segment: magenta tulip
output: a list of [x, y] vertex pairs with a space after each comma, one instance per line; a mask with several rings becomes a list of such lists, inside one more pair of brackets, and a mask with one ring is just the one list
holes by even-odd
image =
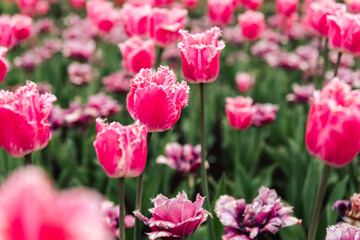
[[258, 39], [265, 29], [265, 19], [263, 13], [257, 11], [247, 10], [246, 12], [240, 15], [239, 14], [238, 21], [244, 38], [250, 40], [250, 41], [254, 41]]
[[227, 118], [231, 127], [242, 130], [246, 129], [250, 127], [252, 123], [252, 119], [254, 114], [254, 110], [252, 106], [253, 100], [249, 97], [245, 97], [239, 96], [235, 98], [229, 98], [231, 97], [226, 98], [226, 104], [225, 109]]
[[207, 1], [208, 9], [208, 15], [213, 25], [216, 25], [223, 26], [227, 24], [231, 21], [235, 7], [233, 3], [233, 0], [209, 0]]
[[151, 6], [147, 4], [146, 4], [142, 6], [135, 6], [126, 3], [123, 7], [121, 13], [121, 17], [124, 28], [126, 34], [131, 37], [135, 35], [142, 36], [148, 34], [149, 30], [149, 18], [151, 14]]

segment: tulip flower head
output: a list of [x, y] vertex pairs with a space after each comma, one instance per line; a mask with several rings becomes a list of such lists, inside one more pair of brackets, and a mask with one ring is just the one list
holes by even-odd
[[113, 178], [130, 177], [135, 177], [139, 176], [145, 167], [147, 152], [147, 143], [146, 138], [147, 132], [145, 127], [138, 122], [128, 126], [123, 126], [116, 122], [107, 125], [102, 119], [98, 118], [96, 121], [97, 131], [96, 139], [93, 144], [100, 163], [108, 176]]
[[350, 196], [350, 200], [338, 200], [334, 203], [333, 208], [333, 209], [337, 209], [339, 212], [340, 217], [347, 223], [357, 227], [360, 227], [360, 222], [358, 217], [360, 213], [360, 194], [356, 193], [355, 192], [351, 198]]
[[295, 13], [298, 5], [298, 0], [276, 0], [276, 10], [278, 14], [288, 17]]
[[191, 235], [202, 223], [206, 221], [208, 216], [212, 215], [204, 209], [202, 207], [204, 201], [204, 197], [202, 197], [198, 194], [194, 203], [189, 200], [185, 192], [177, 194], [176, 198], [170, 199], [160, 194], [153, 200], [154, 208], [148, 210], [153, 215], [150, 219], [144, 216], [138, 211], [134, 212], [135, 216], [142, 221], [152, 229], [152, 232], [148, 233], [147, 234], [150, 240], [161, 239], [175, 240], [176, 239], [184, 239]]
[[327, 231], [326, 237], [325, 240], [352, 240], [359, 239], [360, 237], [360, 229], [349, 224], [345, 223], [338, 223], [338, 224], [331, 226], [326, 229]]
[[209, 0], [207, 1], [208, 7], [208, 15], [212, 23], [215, 25], [223, 26], [227, 24], [231, 21], [235, 7], [233, 3], [233, 0]]
[[353, 13], [360, 13], [360, 1], [358, 0], [346, 0], [345, 2], [349, 11]]
[[236, 128], [234, 129], [244, 130], [250, 127], [252, 123], [252, 119], [254, 114], [254, 110], [252, 106], [253, 100], [249, 97], [245, 97], [239, 96], [235, 98], [229, 98], [231, 97], [226, 98], [226, 104], [225, 109], [227, 118], [231, 127]]
[[182, 66], [183, 72], [185, 79], [191, 83], [209, 83], [215, 81], [219, 73], [220, 63], [220, 52], [225, 46], [224, 42], [218, 40], [221, 34], [220, 28], [215, 27], [203, 33], [197, 34], [190, 34], [186, 31], [180, 31], [181, 41], [178, 45], [181, 54], [182, 62]]
[[52, 108], [52, 103], [57, 99], [54, 95], [46, 93], [47, 94], [39, 94], [36, 84], [28, 81], [25, 86], [21, 87], [14, 92], [10, 92], [2, 90], [0, 92], [0, 147], [4, 148], [12, 157], [19, 158], [34, 151], [40, 150], [47, 146], [50, 138], [50, 130], [47, 118]]
[[6, 59], [5, 60], [5, 56], [7, 52], [7, 48], [3, 47], [0, 46], [0, 82], [2, 82], [3, 81], [8, 70], [8, 63]]
[[334, 167], [340, 167], [349, 163], [357, 154], [360, 148], [360, 90], [351, 91], [351, 87], [335, 78], [324, 87], [321, 92], [317, 91], [314, 94], [312, 103], [308, 118], [305, 137], [306, 145], [310, 153], [322, 160], [327, 164]]
[[247, 92], [254, 86], [255, 82], [255, 77], [251, 74], [244, 72], [238, 72], [236, 75], [236, 82], [237, 88], [240, 92], [245, 93]]
[[257, 11], [247, 10], [246, 12], [240, 15], [239, 14], [238, 20], [240, 27], [241, 28], [243, 37], [248, 40], [253, 41], [257, 40], [266, 28], [265, 25], [265, 19], [263, 13]]
[[121, 15], [121, 19], [124, 26], [125, 33], [130, 37], [135, 36], [133, 35], [142, 36], [148, 34], [149, 30], [149, 18], [151, 14], [151, 5], [147, 4], [140, 6], [134, 6], [130, 4], [126, 3], [122, 8]]
[[134, 120], [138, 120], [143, 124], [144, 124], [149, 132], [158, 132], [168, 130], [176, 123], [179, 118], [181, 113], [181, 109], [188, 104], [190, 87], [184, 81], [179, 84], [176, 80], [176, 76], [173, 71], [166, 67], [160, 66], [156, 72], [150, 69], [142, 69], [131, 81], [130, 86], [131, 90], [127, 96], [127, 106], [129, 113]]

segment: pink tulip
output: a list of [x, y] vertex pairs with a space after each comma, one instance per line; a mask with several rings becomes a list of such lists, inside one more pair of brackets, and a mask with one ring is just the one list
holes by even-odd
[[39, 94], [37, 87], [34, 83], [28, 81], [26, 85], [16, 90], [15, 93], [1, 90], [0, 93], [0, 147], [4, 148], [13, 157], [19, 158], [24, 156], [29, 153], [43, 149], [48, 144], [50, 136], [50, 131], [48, 121], [47, 119], [52, 107], [52, 103], [56, 100], [56, 96], [49, 94]]
[[209, 83], [215, 81], [218, 76], [219, 72], [220, 64], [220, 52], [225, 46], [224, 41], [218, 41], [219, 36], [220, 38], [221, 33], [220, 29], [215, 27], [203, 33], [194, 34], [190, 34], [186, 31], [180, 31], [182, 41], [177, 45], [180, 51], [182, 60], [182, 66], [183, 72], [185, 79], [191, 83]]
[[359, 151], [360, 145], [360, 105], [359, 100], [360, 90], [351, 91], [351, 87], [335, 78], [326, 85], [321, 92], [318, 91], [314, 93], [313, 99], [307, 122], [305, 141], [309, 152], [322, 160], [327, 164], [337, 168], [345, 165], [351, 161], [356, 156]]
[[32, 18], [29, 17], [24, 15], [15, 15], [12, 17], [13, 25], [14, 25], [13, 32], [17, 40], [24, 40], [28, 38], [31, 34], [31, 33], [33, 22]]
[[230, 126], [236, 129], [244, 130], [250, 127], [252, 123], [252, 119], [254, 112], [252, 105], [253, 101], [250, 97], [245, 97], [239, 96], [235, 98], [226, 97], [226, 104], [225, 109], [227, 118], [229, 122]]
[[39, 15], [45, 15], [49, 12], [50, 8], [50, 3], [48, 1], [44, 0], [45, 1], [38, 1], [38, 2], [36, 6], [36, 13]]
[[360, 1], [358, 0], [346, 0], [345, 2], [349, 11], [353, 13], [360, 13]]
[[249, 9], [254, 11], [260, 9], [263, 4], [263, 0], [243, 0], [241, 1], [243, 5], [244, 5], [246, 9]]
[[130, 89], [130, 80], [131, 78], [123, 71], [119, 71], [117, 72], [107, 76], [102, 79], [103, 84], [106, 86], [107, 91], [112, 92], [116, 91], [121, 92], [128, 92]]
[[260, 127], [269, 123], [275, 120], [276, 119], [276, 115], [279, 109], [279, 106], [277, 105], [268, 103], [262, 104], [256, 103], [258, 104], [254, 104], [253, 107], [254, 113], [252, 117], [252, 124], [258, 127]]
[[298, 4], [298, 0], [276, 0], [276, 12], [281, 15], [283, 15], [287, 17], [291, 16], [294, 12], [295, 14]]
[[89, 96], [88, 101], [86, 107], [86, 109], [90, 115], [91, 115], [95, 118], [100, 117], [108, 117], [121, 111], [122, 110], [122, 106], [118, 104], [118, 102], [112, 98], [102, 93], [98, 93], [93, 95]]
[[332, 47], [340, 51], [347, 51], [356, 55], [360, 55], [360, 17], [356, 15], [346, 13], [338, 12], [336, 15], [327, 17], [329, 25], [329, 31], [328, 33], [329, 41]]
[[168, 5], [172, 3], [173, 2], [175, 1], [173, 0], [152, 0], [153, 4], [153, 6], [163, 7]]
[[118, 45], [123, 57], [126, 71], [131, 74], [135, 74], [139, 72], [142, 68], [150, 68], [154, 65], [156, 55], [154, 41], [150, 40], [145, 41], [138, 37], [134, 36], [123, 43]]
[[255, 77], [251, 74], [244, 72], [238, 72], [236, 75], [236, 81], [237, 87], [240, 92], [245, 93], [252, 87], [254, 86], [255, 82]]
[[5, 56], [7, 52], [7, 48], [3, 47], [0, 46], [0, 81], [1, 83], [4, 79], [8, 69], [8, 63], [6, 59], [5, 60]]
[[347, 223], [340, 222], [338, 224], [328, 227], [326, 232], [327, 232], [325, 240], [352, 240], [359, 239], [360, 237], [360, 229]]
[[99, 216], [100, 210], [100, 206], [102, 198], [96, 193], [85, 189], [76, 189], [59, 192], [57, 192], [44, 171], [39, 168], [33, 167], [22, 168], [9, 176], [2, 185], [0, 189], [0, 239], [5, 240], [13, 240], [17, 239], [28, 240], [58, 240], [62, 239], [83, 240], [97, 240], [101, 239], [106, 240], [113, 240], [111, 234], [101, 223]]
[[130, 4], [124, 4], [124, 5], [121, 12], [121, 17], [125, 32], [129, 37], [136, 35], [142, 36], [148, 34], [149, 30], [148, 28], [149, 26], [149, 18], [151, 14], [151, 6], [147, 4], [142, 6], [134, 6]]
[[136, 177], [140, 175], [144, 168], [146, 163], [147, 149], [147, 132], [144, 126], [137, 122], [132, 125], [124, 126], [116, 122], [112, 122], [111, 124], [106, 124], [103, 119], [98, 118], [96, 121], [97, 131], [96, 139], [93, 144], [100, 163], [109, 177], [113, 178], [132, 177]]
[[86, 0], [69, 0], [70, 3], [72, 7], [76, 9], [80, 9], [84, 7], [85, 6]]
[[227, 24], [231, 21], [235, 7], [233, 3], [233, 0], [209, 0], [207, 1], [208, 11], [208, 15], [211, 21], [214, 25], [218, 25], [222, 26]]
[[96, 44], [94, 40], [90, 39], [83, 39], [85, 40], [80, 39], [76, 40], [76, 39], [72, 40], [72, 39], [64, 42], [62, 52], [63, 56], [67, 58], [69, 57], [74, 58], [81, 60], [87, 60], [87, 61], [93, 58], [95, 54], [96, 46]]
[[131, 90], [127, 97], [127, 106], [129, 113], [134, 120], [138, 120], [143, 124], [144, 124], [149, 132], [156, 132], [168, 130], [176, 123], [179, 118], [181, 113], [181, 109], [188, 104], [190, 87], [184, 81], [179, 84], [176, 80], [176, 76], [173, 71], [166, 67], [160, 66], [155, 73], [152, 69], [142, 69], [131, 81], [130, 86]]
[[313, 2], [311, 3], [307, 9], [307, 15], [309, 22], [311, 26], [316, 32], [325, 37], [327, 37], [328, 33], [329, 25], [327, 20], [327, 16], [329, 16], [333, 15], [338, 11], [345, 11], [346, 8], [344, 4], [337, 4], [333, 2], [323, 0], [325, 1]]
[[251, 41], [253, 41], [257, 40], [265, 29], [265, 22], [263, 13], [255, 11], [249, 10], [246, 11], [246, 12], [240, 15], [239, 15], [238, 19], [241, 30], [242, 30], [243, 37]]
[[92, 0], [87, 2], [86, 6], [87, 16], [99, 30], [104, 32], [107, 33], [113, 28], [120, 19], [120, 15], [119, 11], [114, 8], [113, 3], [101, 0]]
[[182, 0], [182, 2], [185, 6], [185, 7], [189, 9], [193, 9], [197, 8], [199, 4], [199, 0]]
[[138, 211], [133, 212], [137, 218], [138, 218], [151, 228], [152, 232], [147, 234], [150, 240], [161, 239], [173, 240], [178, 239], [185, 239], [195, 231], [202, 223], [206, 221], [208, 216], [211, 214], [201, 207], [205, 199], [198, 194], [194, 203], [189, 200], [185, 192], [177, 194], [176, 198], [170, 199], [160, 194], [153, 200], [154, 208], [148, 210], [154, 215], [150, 219], [144, 216]]
[[68, 71], [69, 78], [71, 83], [75, 85], [81, 85], [92, 82], [93, 77], [93, 73], [91, 65], [90, 65], [86, 63], [83, 64], [76, 62], [69, 64], [67, 71]]
[[150, 26], [149, 30], [150, 36], [158, 46], [165, 47], [168, 45], [177, 41], [179, 36], [179, 30], [184, 28], [185, 24], [185, 19], [187, 15], [187, 11], [183, 9], [175, 8], [169, 10], [167, 9], [154, 8], [151, 15], [150, 20]]
[[12, 19], [10, 16], [6, 15], [0, 15], [0, 33], [1, 31], [0, 38], [0, 46], [2, 46], [10, 49], [16, 45], [17, 41], [17, 40], [15, 37], [13, 29], [14, 28]]

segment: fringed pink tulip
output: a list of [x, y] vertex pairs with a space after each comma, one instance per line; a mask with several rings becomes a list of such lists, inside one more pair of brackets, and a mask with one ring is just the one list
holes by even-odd
[[150, 31], [150, 36], [158, 46], [165, 47], [172, 43], [176, 42], [179, 37], [179, 30], [184, 29], [185, 23], [185, 19], [187, 15], [187, 11], [183, 9], [175, 8], [169, 10], [167, 9], [154, 8], [151, 15], [150, 20], [150, 26], [149, 33]]
[[206, 31], [206, 32], [198, 34], [190, 34], [185, 31], [180, 31], [182, 41], [177, 45], [180, 51], [182, 60], [182, 66], [183, 72], [185, 79], [191, 83], [209, 83], [215, 81], [218, 76], [219, 72], [220, 64], [220, 52], [225, 46], [224, 41], [218, 41], [219, 36], [220, 38], [221, 33], [220, 29], [216, 27]]
[[52, 108], [52, 104], [56, 99], [55, 95], [47, 94], [40, 95], [36, 86], [35, 83], [27, 82], [26, 86], [24, 86], [16, 90], [15, 93], [1, 90], [0, 93], [0, 147], [4, 148], [13, 157], [19, 158], [24, 156], [29, 153], [43, 149], [48, 144], [50, 136], [50, 130], [47, 118]]
[[91, 0], [87, 2], [86, 8], [87, 12], [87, 16], [99, 30], [104, 32], [106, 33], [110, 32], [112, 28], [116, 25], [116, 23], [120, 21], [120, 15], [119, 11], [114, 8], [113, 3], [107, 1], [97, 0]]
[[360, 229], [349, 224], [345, 223], [338, 223], [338, 224], [331, 226], [326, 229], [327, 231], [326, 237], [325, 240], [351, 240], [360, 239]]
[[305, 138], [307, 147], [310, 153], [322, 160], [327, 164], [334, 167], [340, 167], [349, 163], [358, 154], [360, 147], [360, 90], [351, 91], [351, 87], [335, 78], [326, 85], [321, 92], [315, 92], [308, 118]]
[[138, 37], [134, 36], [123, 43], [118, 45], [124, 60], [125, 69], [128, 73], [133, 75], [139, 72], [144, 68], [152, 68], [153, 64], [154, 64], [156, 55], [155, 50], [155, 43], [151, 40], [147, 40], [145, 41]]
[[149, 18], [151, 14], [151, 6], [147, 4], [146, 4], [142, 6], [134, 6], [130, 4], [124, 4], [124, 5], [121, 12], [121, 17], [124, 28], [126, 34], [131, 37], [135, 35], [142, 36], [148, 34], [149, 30]]
[[6, 59], [5, 60], [5, 56], [7, 52], [7, 48], [3, 47], [0, 46], [0, 81], [1, 83], [4, 79], [8, 69], [8, 63]]
[[145, 167], [147, 152], [147, 142], [146, 138], [147, 134], [146, 128], [138, 122], [128, 126], [123, 126], [116, 122], [107, 125], [102, 119], [98, 118], [96, 121], [97, 129], [97, 137], [93, 144], [100, 163], [108, 176], [112, 178], [135, 177], [139, 176]]
[[156, 72], [149, 69], [142, 69], [132, 80], [130, 84], [131, 91], [127, 96], [127, 106], [129, 113], [134, 120], [138, 120], [143, 124], [144, 124], [149, 132], [158, 132], [168, 130], [176, 123], [179, 118], [181, 113], [181, 109], [187, 105], [189, 98], [189, 87], [184, 81], [179, 84], [176, 80], [176, 76], [173, 71], [166, 67], [160, 66]]
[[263, 13], [255, 11], [249, 10], [246, 11], [246, 12], [240, 15], [239, 14], [238, 20], [242, 33], [245, 39], [252, 41], [254, 41], [258, 39], [265, 29], [265, 19]]
[[298, 5], [298, 0], [276, 0], [276, 12], [281, 15], [288, 17], [295, 13]]
[[216, 25], [223, 26], [227, 24], [231, 21], [235, 7], [233, 3], [233, 0], [208, 0], [207, 3], [208, 11], [208, 15], [213, 25]]
[[206, 221], [209, 215], [211, 216], [211, 214], [201, 207], [205, 199], [198, 194], [194, 203], [189, 200], [185, 192], [177, 194], [176, 198], [170, 199], [160, 194], [153, 200], [154, 208], [148, 210], [153, 215], [150, 219], [144, 216], [138, 211], [133, 212], [136, 216], [152, 229], [152, 232], [147, 234], [150, 240], [161, 239], [173, 240], [186, 238], [192, 234], [202, 223]]
[[28, 167], [18, 170], [5, 180], [0, 189], [0, 239], [5, 240], [13, 240], [17, 239], [26, 240], [58, 240], [62, 239], [81, 240], [112, 240], [113, 238], [110, 232], [101, 223], [99, 215], [102, 198], [97, 193], [84, 189], [76, 189], [59, 192], [57, 192], [44, 171], [38, 168], [32, 167]]
[[229, 98], [231, 97], [226, 98], [226, 104], [225, 109], [227, 118], [231, 127], [242, 130], [246, 129], [250, 127], [252, 123], [252, 119], [254, 112], [254, 110], [252, 106], [253, 100], [249, 97], [245, 97], [239, 96], [235, 98]]
[[254, 75], [250, 74], [251, 73], [242, 72], [238, 72], [235, 77], [236, 81], [237, 88], [240, 92], [245, 93], [249, 91], [255, 84], [255, 79]]

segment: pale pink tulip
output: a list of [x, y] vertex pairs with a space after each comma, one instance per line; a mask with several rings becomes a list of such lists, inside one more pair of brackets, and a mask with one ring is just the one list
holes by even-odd
[[359, 151], [360, 147], [360, 104], [359, 100], [360, 94], [360, 90], [351, 91], [351, 87], [335, 78], [326, 85], [321, 92], [318, 91], [314, 93], [311, 107], [308, 118], [305, 138], [307, 147], [310, 153], [322, 160], [327, 164], [334, 167], [340, 167], [345, 165], [352, 161]]
[[14, 92], [0, 90], [0, 146], [9, 152], [10, 155], [17, 158], [22, 157], [29, 153], [43, 149], [48, 144], [50, 136], [50, 130], [47, 118], [52, 108], [52, 104], [56, 99], [55, 95], [47, 94], [39, 94], [36, 84], [31, 82], [27, 82], [26, 86], [21, 87]]
[[123, 43], [118, 45], [123, 57], [126, 71], [130, 74], [134, 74], [138, 73], [141, 69], [146, 68], [152, 68], [153, 64], [154, 64], [156, 55], [155, 50], [155, 43], [151, 40], [147, 40], [145, 41], [138, 37], [139, 36], [134, 36]]
[[135, 177], [139, 176], [145, 167], [147, 154], [147, 132], [145, 126], [137, 122], [132, 125], [124, 126], [116, 122], [107, 125], [102, 119], [98, 118], [96, 121], [97, 129], [97, 134], [96, 139], [93, 144], [100, 163], [108, 176], [113, 178], [130, 177]]
[[0, 46], [0, 81], [1, 83], [4, 79], [8, 69], [8, 63], [6, 59], [5, 60], [5, 56], [7, 52], [7, 48], [3, 47]]
[[107, 91], [114, 92], [112, 91], [124, 92], [128, 92], [130, 89], [130, 81], [131, 77], [127, 75], [124, 71], [119, 71], [117, 72], [107, 76], [102, 79], [103, 84], [106, 86], [107, 90]]
[[249, 89], [253, 87], [255, 83], [255, 78], [252, 74], [244, 72], [238, 72], [235, 77], [236, 81], [237, 88], [240, 92], [245, 93], [249, 91]]
[[144, 124], [149, 132], [158, 132], [168, 130], [176, 123], [180, 116], [182, 108], [183, 108], [188, 104], [190, 87], [184, 81], [179, 84], [176, 80], [176, 76], [173, 71], [166, 67], [160, 66], [156, 72], [150, 69], [142, 69], [131, 81], [130, 86], [131, 90], [127, 97], [127, 106], [129, 113], [134, 120], [138, 120], [143, 124]]
[[254, 112], [254, 110], [252, 106], [253, 100], [249, 97], [245, 97], [239, 96], [235, 98], [226, 97], [226, 104], [225, 109], [227, 118], [231, 127], [242, 130], [246, 129], [250, 127], [252, 123], [252, 119]]
[[217, 25], [222, 26], [227, 24], [231, 21], [235, 7], [233, 3], [233, 0], [208, 0], [207, 3], [208, 11], [208, 15], [213, 25]]
[[120, 21], [120, 12], [114, 8], [113, 3], [107, 1], [99, 0], [89, 0], [91, 1], [87, 1], [86, 6], [87, 16], [99, 30], [108, 33], [116, 24], [116, 23]]
[[262, 104], [256, 103], [258, 104], [254, 104], [253, 107], [254, 113], [252, 117], [252, 124], [258, 127], [260, 127], [269, 123], [275, 120], [276, 119], [276, 115], [279, 109], [279, 106], [274, 104], [268, 103]]
[[219, 73], [220, 63], [220, 52], [225, 46], [224, 41], [218, 41], [219, 36], [220, 38], [221, 33], [220, 29], [215, 27], [203, 33], [194, 34], [190, 34], [186, 31], [180, 31], [182, 41], [177, 45], [180, 51], [182, 60], [182, 66], [183, 72], [185, 79], [191, 83], [209, 83], [215, 81]]
[[266, 28], [265, 23], [265, 19], [263, 13], [255, 11], [249, 10], [246, 11], [246, 12], [240, 15], [239, 14], [238, 20], [240, 27], [242, 31], [242, 36], [243, 34], [244, 38], [250, 40], [250, 41], [254, 41], [258, 39], [265, 29]]
[[91, 65], [85, 63], [83, 64], [76, 62], [74, 62], [69, 65], [67, 70], [68, 72], [69, 78], [71, 83], [75, 85], [81, 85], [92, 82], [93, 77], [93, 71]]
[[142, 6], [134, 6], [130, 4], [124, 4], [124, 5], [121, 12], [121, 17], [125, 32], [129, 37], [136, 35], [142, 36], [148, 34], [149, 30], [149, 18], [151, 14], [151, 6], [147, 4]]
[[287, 17], [291, 16], [294, 12], [295, 14], [298, 4], [298, 0], [276, 0], [276, 12], [281, 15], [283, 15]]

